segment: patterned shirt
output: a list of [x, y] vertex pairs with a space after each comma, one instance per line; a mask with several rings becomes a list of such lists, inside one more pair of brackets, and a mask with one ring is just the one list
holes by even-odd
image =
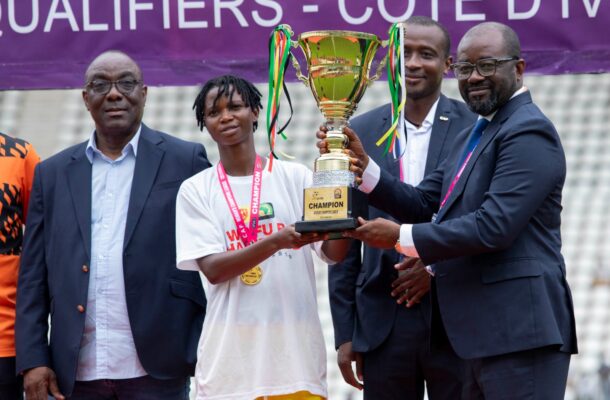
[[35, 167], [40, 159], [32, 146], [28, 142], [0, 133], [0, 357], [15, 357], [14, 339], [15, 303], [20, 254], [22, 249], [23, 229], [26, 216]]

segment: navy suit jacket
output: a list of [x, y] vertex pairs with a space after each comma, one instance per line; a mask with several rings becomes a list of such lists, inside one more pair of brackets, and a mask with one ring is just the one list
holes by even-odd
[[[437, 211], [454, 177], [469, 134], [468, 129], [459, 135], [447, 159], [417, 187], [402, 184], [383, 170], [381, 180], [369, 197], [371, 203], [385, 210], [402, 222], [415, 224], [412, 231], [415, 245], [423, 262], [427, 265], [434, 264], [436, 293], [440, 314], [450, 343], [459, 356], [466, 359], [478, 358], [555, 345], [565, 352], [573, 353], [577, 351], [573, 309], [561, 247], [560, 226], [561, 194], [566, 172], [565, 156], [559, 137], [553, 125], [533, 103], [529, 91], [513, 98], [498, 111], [485, 131], [468, 164], [443, 208]], [[429, 222], [437, 210], [436, 223]]]
[[[142, 125], [125, 229], [123, 263], [127, 307], [134, 341], [141, 364], [151, 376], [161, 379], [184, 377], [193, 374], [196, 361], [196, 351], [205, 313], [206, 300], [198, 273], [178, 270], [175, 265], [175, 204], [177, 192], [182, 181], [210, 165], [202, 145], [180, 140]], [[65, 150], [39, 164], [35, 173], [20, 269], [18, 288], [16, 328], [17, 372], [40, 366], [50, 366], [57, 375], [60, 391], [65, 395], [71, 394], [75, 380], [79, 352], [86, 314], [76, 309], [80, 305], [86, 306], [88, 291], [91, 242], [92, 167], [85, 154], [86, 142]], [[51, 327], [50, 340], [47, 339], [49, 314]]]
[[[331, 309], [335, 333], [335, 343], [337, 347], [346, 342], [351, 341], [353, 350], [360, 352], [370, 351], [380, 345], [388, 336], [393, 326], [397, 307], [396, 301], [390, 294], [392, 281], [397, 278], [397, 273], [393, 266], [398, 260], [398, 254], [393, 250], [384, 250], [365, 246], [361, 257], [361, 242], [354, 240], [345, 260], [329, 269], [329, 290]], [[450, 150], [455, 136], [461, 131], [472, 124], [476, 118], [463, 103], [441, 95], [435, 114], [426, 163], [425, 175], [434, 170], [446, 156]], [[399, 163], [391, 154], [383, 155], [384, 147], [374, 144], [391, 125], [391, 112], [390, 105], [386, 104], [353, 119], [349, 124], [359, 136], [368, 154], [382, 169], [399, 178]], [[373, 207], [369, 207], [369, 219], [380, 218], [392, 219], [389, 215]], [[422, 312], [426, 318], [430, 316], [429, 301], [427, 297], [421, 302]]]

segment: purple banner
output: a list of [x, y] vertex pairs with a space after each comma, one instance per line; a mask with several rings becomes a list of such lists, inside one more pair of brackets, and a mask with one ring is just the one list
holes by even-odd
[[576, 73], [598, 73], [610, 71], [610, 44], [607, 31], [610, 20], [610, 0], [283, 0], [0, 0], [0, 89], [74, 88], [83, 86], [83, 75], [87, 65], [97, 54], [109, 49], [121, 49], [135, 58], [142, 65], [147, 85], [188, 85], [199, 84], [214, 76], [226, 73], [235, 73], [261, 83], [267, 80], [268, 38], [273, 28], [282, 22], [291, 25], [296, 34], [317, 29], [343, 29], [374, 33], [385, 40], [390, 24], [413, 15], [430, 16], [445, 25], [451, 34], [454, 52], [459, 39], [467, 29], [480, 22], [495, 21], [506, 23], [516, 30], [520, 37], [528, 72], [551, 74]]

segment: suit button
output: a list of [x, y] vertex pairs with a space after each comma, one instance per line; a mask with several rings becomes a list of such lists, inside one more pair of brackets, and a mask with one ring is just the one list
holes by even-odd
[[86, 273], [89, 272], [89, 267], [87, 265], [83, 265], [82, 267], [82, 271]]
[[81, 313], [85, 312], [85, 307], [82, 305], [78, 305], [77, 308], [77, 310]]

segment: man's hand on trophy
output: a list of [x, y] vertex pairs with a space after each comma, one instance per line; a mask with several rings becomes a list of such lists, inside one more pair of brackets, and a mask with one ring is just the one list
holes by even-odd
[[316, 137], [319, 139], [317, 143], [317, 146], [319, 149], [320, 154], [324, 154], [330, 152], [328, 148], [328, 143], [326, 140], [326, 133], [328, 129], [324, 126], [320, 126], [318, 132], [317, 130]]
[[344, 237], [350, 237], [361, 241], [372, 247], [390, 249], [395, 247], [400, 234], [400, 225], [392, 221], [382, 218], [378, 218], [368, 221], [360, 217], [358, 219], [360, 226], [354, 230], [342, 232]]
[[343, 133], [349, 138], [349, 143], [347, 147], [352, 153], [351, 157], [354, 157], [360, 160], [362, 170], [365, 170], [368, 165], [369, 161], [369, 157], [365, 150], [363, 145], [358, 136], [350, 127], [347, 126], [343, 128]]
[[354, 152], [348, 149], [345, 149], [344, 152], [349, 156], [350, 160], [350, 171], [354, 173], [355, 177], [355, 183], [358, 187], [362, 182], [362, 177], [364, 170], [361, 159], [357, 158], [354, 153]]
[[[369, 157], [365, 151], [361, 141], [355, 132], [350, 127], [343, 127], [343, 133], [348, 137], [349, 142], [345, 150], [351, 150], [351, 153], [345, 152], [352, 157], [360, 160], [359, 166], [362, 170], [366, 169], [369, 161]], [[317, 144], [320, 154], [324, 154], [329, 152], [326, 136], [327, 128], [323, 126], [321, 126], [316, 134], [318, 140]]]

